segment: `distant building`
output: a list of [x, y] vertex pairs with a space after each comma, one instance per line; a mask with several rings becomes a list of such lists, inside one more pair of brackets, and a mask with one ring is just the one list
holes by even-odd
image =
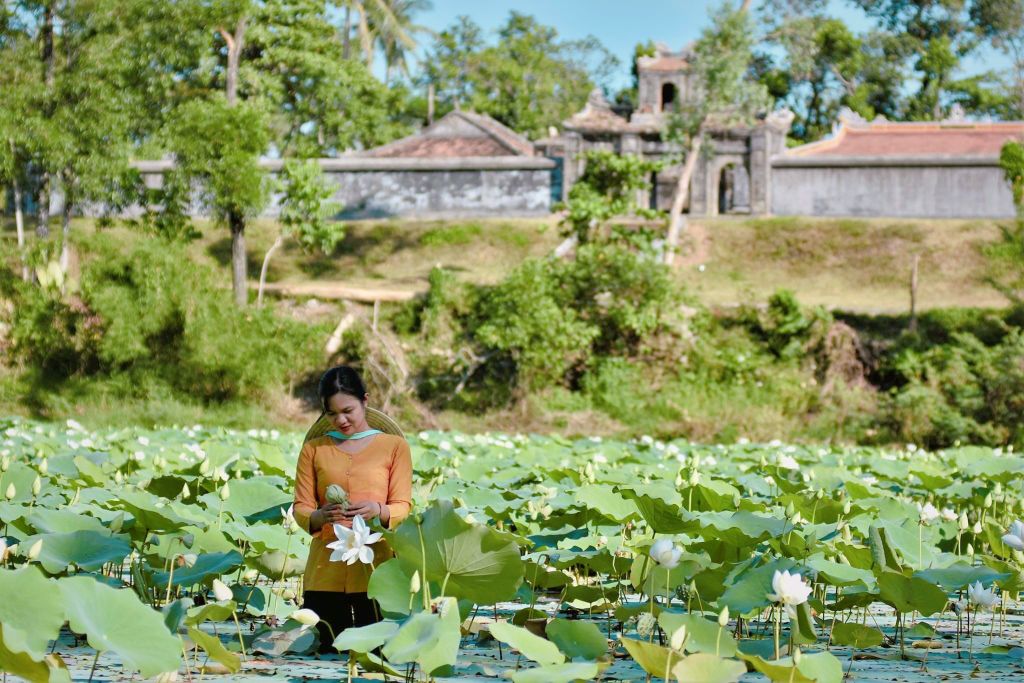
[[1014, 216], [1013, 198], [998, 162], [1001, 147], [1009, 140], [1024, 138], [1024, 122], [970, 122], [957, 115], [948, 121], [893, 123], [880, 117], [869, 122], [847, 110], [830, 138], [788, 150], [773, 158], [772, 212], [781, 215], [1000, 218]]
[[[650, 191], [640, 200], [650, 208], [669, 209], [682, 166], [682, 149], [661, 139], [668, 117], [675, 108], [700, 98], [703, 94], [691, 71], [692, 50], [673, 52], [659, 44], [654, 56], [637, 58], [638, 86], [637, 108], [626, 118], [615, 113], [598, 88], [592, 92], [585, 107], [563, 123], [564, 133], [537, 141], [537, 147], [547, 155], [560, 160], [564, 169], [561, 189], [564, 198], [583, 171], [585, 154], [591, 150], [609, 150], [622, 154], [632, 154], [655, 160], [678, 160], [651, 177]], [[698, 161], [691, 184], [688, 211], [698, 215], [737, 214], [767, 214], [771, 206], [771, 157], [784, 151], [792, 114], [782, 111], [768, 115], [751, 126], [709, 128], [706, 152]]]

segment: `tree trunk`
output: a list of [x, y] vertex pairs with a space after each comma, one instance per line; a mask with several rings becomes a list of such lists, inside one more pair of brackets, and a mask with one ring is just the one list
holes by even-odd
[[49, 171], [45, 171], [42, 175], [40, 186], [37, 213], [37, 221], [36, 234], [41, 239], [48, 239], [50, 234], [49, 228], [50, 191], [51, 179]]
[[218, 29], [228, 47], [227, 66], [225, 78], [226, 82], [226, 99], [229, 105], [234, 105], [237, 99], [238, 76], [241, 52], [243, 48], [247, 21], [245, 16], [238, 20], [233, 36], [223, 28]]
[[54, 3], [51, 2], [46, 4], [44, 11], [44, 18], [41, 37], [42, 43], [42, 59], [44, 70], [44, 78], [46, 86], [52, 86], [55, 78], [54, 31]]
[[[54, 2], [48, 2], [45, 7], [41, 34], [42, 48], [41, 57], [43, 65], [44, 80], [49, 95], [55, 80], [54, 27]], [[51, 186], [52, 179], [48, 170], [43, 172], [39, 194], [37, 234], [41, 239], [49, 238], [49, 217]], [[46, 102], [46, 118], [51, 118], [53, 102]]]
[[279, 234], [275, 241], [265, 254], [261, 270], [258, 291], [257, 303], [258, 307], [262, 307], [264, 290], [269, 263], [272, 255], [283, 243], [283, 237]]
[[65, 194], [62, 209], [62, 229], [61, 242], [60, 265], [62, 270], [66, 273], [68, 269], [70, 249], [70, 240], [72, 205], [68, 191], [65, 188]]
[[228, 216], [232, 239], [231, 248], [232, 274], [233, 291], [236, 305], [243, 308], [247, 303], [247, 265], [244, 232], [245, 226], [245, 220], [243, 215], [233, 211]]
[[435, 87], [433, 83], [428, 84], [427, 97], [427, 125], [432, 125], [435, 111]]
[[689, 195], [689, 188], [699, 154], [701, 150], [703, 137], [702, 132], [698, 132], [692, 139], [690, 149], [676, 187], [672, 206], [670, 212], [670, 220], [664, 257], [665, 264], [671, 266], [679, 243], [684, 220], [682, 212]]
[[346, 5], [345, 12], [343, 42], [343, 59], [350, 59], [351, 41], [351, 32], [352, 28], [351, 17], [351, 7]]
[[[26, 242], [25, 237], [23, 209], [22, 210], [23, 198], [20, 180], [16, 170], [12, 177], [12, 185], [15, 208], [15, 218], [19, 256], [22, 263], [22, 279], [27, 282], [31, 280], [31, 274], [26, 260], [25, 247]], [[13, 156], [15, 150], [13, 140], [9, 140]]]

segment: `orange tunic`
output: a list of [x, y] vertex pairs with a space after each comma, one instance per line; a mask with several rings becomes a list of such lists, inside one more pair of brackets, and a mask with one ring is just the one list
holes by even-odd
[[[294, 506], [294, 519], [308, 534], [311, 513], [326, 504], [325, 491], [330, 484], [337, 484], [346, 490], [352, 503], [372, 501], [387, 505], [390, 512], [389, 528], [395, 528], [409, 513], [411, 508], [412, 468], [410, 448], [405, 440], [397, 436], [381, 433], [370, 437], [366, 446], [358, 453], [349, 453], [340, 449], [329, 435], [313, 439], [303, 445], [297, 465]], [[329, 523], [313, 534], [304, 576], [304, 590], [365, 593], [372, 568], [359, 562], [350, 565], [340, 561], [330, 562], [331, 550], [325, 546], [338, 538]], [[374, 544], [374, 567], [394, 555], [384, 540]], [[352, 526], [347, 520], [344, 526]]]

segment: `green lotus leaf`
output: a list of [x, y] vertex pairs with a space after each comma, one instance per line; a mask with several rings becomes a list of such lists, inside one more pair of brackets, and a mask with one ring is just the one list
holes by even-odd
[[288, 652], [303, 653], [310, 651], [318, 641], [318, 631], [314, 628], [294, 628], [290, 629], [268, 629], [262, 632], [258, 632], [249, 649], [254, 652], [260, 652], [272, 656], [281, 656]]
[[707, 567], [709, 563], [708, 555], [683, 552], [678, 565], [670, 570], [663, 569], [649, 556], [646, 550], [643, 554], [635, 556], [630, 572], [630, 581], [635, 589], [648, 595], [664, 596], [675, 595], [676, 587], [687, 584], [696, 574]]
[[672, 666], [672, 673], [679, 683], [736, 683], [746, 672], [746, 668], [742, 662], [730, 659], [724, 659], [708, 653], [697, 653], [688, 656]]
[[212, 634], [208, 634], [191, 626], [188, 630], [189, 637], [213, 659], [227, 668], [231, 673], [235, 673], [241, 669], [241, 660], [239, 655], [229, 651], [225, 647], [218, 636]]
[[223, 529], [232, 539], [249, 541], [252, 546], [253, 550], [257, 554], [276, 551], [293, 553], [300, 550], [304, 556], [305, 553], [301, 538], [295, 535], [289, 535], [286, 529], [280, 524], [254, 524], [250, 525], [237, 522], [223, 525]]
[[814, 619], [811, 614], [810, 606], [809, 602], [805, 602], [795, 607], [796, 617], [795, 627], [792, 634], [793, 642], [798, 645], [814, 644], [817, 640], [817, 636]]
[[819, 553], [808, 558], [805, 564], [816, 571], [819, 579], [834, 586], [844, 587], [859, 584], [870, 591], [876, 587], [876, 580], [874, 575], [871, 571], [832, 561], [826, 559], [823, 554]]
[[589, 681], [596, 680], [602, 669], [601, 664], [590, 662], [570, 662], [567, 663], [520, 670], [510, 674], [513, 683], [570, 683], [574, 681]]
[[26, 680], [32, 683], [71, 683], [70, 673], [60, 656], [55, 654], [45, 654], [39, 657], [35, 657], [28, 652], [11, 650], [7, 642], [10, 625], [0, 622], [0, 670]]
[[77, 471], [77, 478], [88, 485], [96, 487], [103, 487], [107, 482], [109, 478], [102, 468], [102, 467], [83, 456], [77, 456], [73, 458], [73, 463]]
[[337, 650], [342, 651], [370, 652], [381, 646], [395, 636], [400, 627], [399, 623], [392, 621], [382, 621], [370, 625], [345, 629], [334, 641], [333, 645]]
[[840, 683], [844, 680], [842, 663], [833, 655], [828, 652], [819, 652], [815, 653], [803, 653], [798, 667], [799, 673], [819, 683]]
[[1007, 579], [1011, 576], [1010, 572], [1000, 573], [987, 566], [971, 566], [961, 561], [948, 567], [937, 569], [928, 569], [915, 572], [914, 576], [938, 585], [949, 591], [957, 590], [978, 581], [987, 586], [993, 583]]
[[490, 625], [489, 629], [492, 636], [497, 639], [520, 651], [525, 657], [542, 665], [551, 665], [563, 663], [566, 659], [555, 643], [535, 635], [526, 629], [502, 622], [497, 622]]
[[864, 649], [879, 646], [884, 640], [886, 636], [878, 629], [850, 622], [846, 623], [835, 622], [831, 630], [831, 639], [834, 644], [842, 646], [849, 646], [859, 649]]
[[815, 679], [803, 673], [801, 669], [794, 664], [791, 657], [785, 657], [778, 660], [768, 661], [756, 655], [747, 654], [740, 652], [739, 658], [751, 664], [758, 671], [766, 676], [774, 683], [815, 683]]
[[996, 584], [1003, 590], [1012, 593], [1024, 591], [1024, 572], [1013, 563], [1007, 562], [994, 558], [988, 557], [983, 560], [985, 565], [1002, 574], [1007, 574], [1006, 578], [996, 580]]
[[189, 520], [181, 517], [168, 507], [168, 501], [146, 492], [124, 489], [119, 491], [113, 505], [118, 508], [130, 512], [135, 519], [135, 526], [143, 531], [168, 533], [175, 531], [186, 525]]
[[248, 515], [262, 512], [272, 507], [283, 507], [287, 509], [293, 501], [293, 496], [268, 482], [267, 478], [261, 477], [239, 480], [234, 478], [228, 482], [230, 493], [228, 500], [221, 501], [218, 493], [211, 493], [203, 495], [199, 499], [207, 508], [215, 513], [219, 510], [230, 514], [237, 519], [241, 519]]
[[370, 576], [367, 593], [369, 597], [376, 600], [384, 613], [391, 614], [410, 614], [410, 603], [414, 606], [422, 605], [422, 586], [415, 596], [411, 596], [409, 591], [412, 575], [406, 573], [402, 565], [397, 558], [393, 558], [376, 567]]
[[608, 653], [609, 648], [607, 639], [595, 623], [581, 620], [554, 619], [546, 625], [546, 636], [570, 659], [580, 658], [590, 660], [596, 659]]
[[295, 576], [303, 575], [306, 564], [306, 558], [296, 558], [290, 553], [286, 557], [283, 552], [275, 551], [245, 557], [245, 566], [257, 569], [261, 574], [275, 580], [281, 580], [282, 576], [286, 579]]
[[152, 585], [166, 587], [169, 581], [171, 586], [189, 586], [206, 582], [206, 580], [216, 578], [236, 570], [242, 562], [242, 555], [236, 551], [232, 551], [224, 553], [213, 553], [198, 555], [194, 565], [190, 567], [179, 567], [174, 569], [172, 577], [171, 572], [153, 571], [151, 577]]
[[60, 595], [51, 579], [45, 578], [37, 566], [28, 565], [15, 570], [0, 570], [0, 619], [4, 627], [4, 643], [6, 648], [15, 653], [27, 653], [32, 660], [41, 661], [47, 652], [49, 641], [56, 639], [65, 620], [65, 614]]
[[161, 611], [164, 616], [164, 622], [168, 629], [172, 633], [177, 633], [184, 621], [189, 608], [192, 606], [193, 602], [192, 598], [182, 598], [173, 601], [163, 607]]
[[659, 615], [658, 622], [668, 635], [674, 634], [680, 627], [687, 627], [687, 637], [685, 651], [693, 653], [701, 652], [713, 654], [724, 657], [733, 657], [737, 651], [737, 644], [733, 636], [727, 629], [720, 627], [716, 621], [712, 621], [698, 614], [691, 613], [685, 614], [665, 611]]
[[416, 661], [425, 673], [430, 674], [443, 667], [455, 665], [461, 636], [459, 612], [454, 598], [444, 598], [439, 604], [437, 613], [429, 611], [417, 612], [404, 623], [396, 634], [383, 648], [383, 655], [391, 664], [400, 664]]
[[669, 656], [675, 657], [669, 648], [653, 643], [624, 636], [620, 641], [629, 654], [641, 667], [647, 673], [654, 677], [663, 676], [670, 665]]
[[160, 614], [141, 603], [132, 591], [114, 589], [86, 577], [69, 577], [58, 580], [71, 630], [86, 634], [90, 646], [100, 652], [112, 651], [118, 654], [125, 668], [139, 671], [143, 677], [151, 677], [163, 672], [176, 671], [180, 663], [180, 642], [167, 629]]
[[619, 492], [623, 497], [634, 502], [640, 514], [654, 532], [661, 534], [672, 534], [683, 533], [693, 530], [695, 523], [683, 517], [680, 499], [677, 492], [675, 502], [670, 502], [658, 496], [647, 493], [647, 486], [643, 489], [646, 493], [639, 493], [636, 489], [620, 487]]
[[237, 604], [233, 600], [222, 602], [212, 602], [190, 608], [187, 612], [184, 622], [187, 626], [192, 627], [196, 626], [206, 621], [225, 621], [231, 618], [235, 611]]
[[878, 581], [880, 594], [879, 599], [902, 613], [908, 613], [916, 610], [924, 616], [928, 616], [942, 611], [947, 605], [947, 596], [945, 592], [933, 583], [922, 578], [916, 577], [908, 577], [894, 572], [886, 571], [879, 574]]
[[391, 536], [392, 544], [407, 573], [420, 570], [421, 578], [439, 582], [446, 586], [446, 594], [468, 599], [480, 604], [491, 604], [512, 598], [523, 578], [523, 565], [517, 544], [506, 540], [486, 527], [465, 522], [454, 510], [450, 501], [436, 501], [422, 514], [422, 525], [417, 525], [412, 517], [403, 522]]
[[39, 534], [58, 533], [68, 533], [76, 531], [93, 531], [109, 535], [109, 531], [100, 520], [94, 517], [78, 513], [65, 509], [55, 509], [35, 508], [25, 519]]
[[121, 562], [131, 551], [130, 538], [125, 535], [111, 535], [109, 531], [82, 530], [66, 533], [50, 533], [28, 538], [24, 542], [26, 548], [31, 547], [40, 538], [43, 542], [38, 560], [47, 572], [53, 574], [62, 572], [72, 563], [82, 569], [89, 571], [98, 569], [108, 562]]
[[577, 504], [594, 511], [612, 520], [622, 523], [638, 515], [638, 509], [634, 502], [625, 498], [614, 490], [612, 486], [603, 484], [590, 484], [579, 487], [575, 492], [575, 496]]

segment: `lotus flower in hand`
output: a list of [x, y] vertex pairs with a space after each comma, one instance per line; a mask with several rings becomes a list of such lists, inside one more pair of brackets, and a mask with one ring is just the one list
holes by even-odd
[[374, 558], [374, 552], [371, 546], [382, 538], [382, 533], [372, 533], [368, 525], [359, 515], [352, 519], [352, 528], [350, 529], [340, 524], [333, 525], [337, 540], [326, 545], [333, 551], [330, 557], [330, 561], [343, 561], [350, 565], [358, 561], [365, 564], [371, 564]]

